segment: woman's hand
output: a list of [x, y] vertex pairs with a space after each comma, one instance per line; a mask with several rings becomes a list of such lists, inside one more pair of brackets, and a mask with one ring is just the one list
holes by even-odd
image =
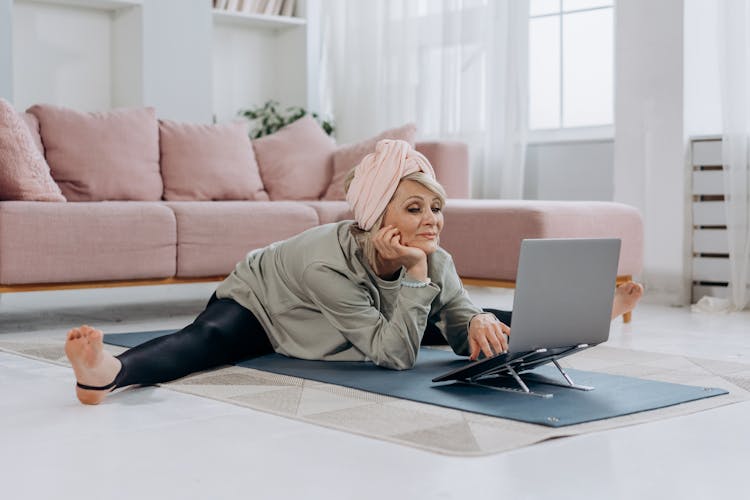
[[469, 334], [470, 360], [474, 361], [478, 359], [480, 352], [483, 352], [487, 358], [508, 350], [508, 338], [510, 334], [510, 327], [499, 321], [493, 313], [481, 313], [473, 317], [469, 326]]
[[427, 257], [425, 252], [419, 248], [411, 247], [401, 244], [401, 236], [399, 230], [394, 226], [390, 225], [382, 228], [378, 231], [372, 239], [373, 244], [378, 254], [380, 266], [386, 274], [394, 274], [401, 266], [405, 267], [407, 273], [411, 278], [423, 281], [427, 281]]

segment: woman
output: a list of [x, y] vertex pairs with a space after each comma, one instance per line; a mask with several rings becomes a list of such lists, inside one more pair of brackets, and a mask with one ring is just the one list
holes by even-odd
[[[249, 253], [218, 288], [205, 309], [191, 325], [172, 335], [155, 339], [115, 357], [102, 350], [102, 332], [85, 325], [67, 332], [66, 353], [77, 377], [77, 396], [82, 403], [97, 404], [113, 389], [135, 384], [146, 385], [172, 380], [199, 371], [274, 352], [303, 359], [351, 361], [367, 361], [391, 369], [409, 369], [415, 364], [420, 345], [426, 341], [447, 341], [455, 353], [477, 359], [481, 352], [488, 357], [506, 350], [511, 320], [510, 312], [480, 309], [472, 303], [464, 290], [449, 254], [439, 247], [445, 193], [427, 159], [403, 141], [383, 140], [350, 174], [345, 191], [356, 220], [318, 226], [292, 238]], [[613, 318], [633, 309], [642, 292], [641, 286], [631, 282], [616, 289]]]

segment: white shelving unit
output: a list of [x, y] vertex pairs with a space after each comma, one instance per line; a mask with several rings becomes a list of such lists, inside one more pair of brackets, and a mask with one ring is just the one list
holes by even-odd
[[283, 30], [288, 29], [292, 29], [306, 24], [306, 19], [298, 17], [253, 14], [227, 11], [225, 10], [213, 9], [213, 19], [215, 24], [224, 25], [240, 26], [255, 29]]
[[9, 63], [0, 70], [0, 78], [6, 77], [7, 96], [20, 110], [39, 102], [64, 105], [86, 111], [138, 104], [143, 101], [142, 69], [143, 65], [141, 25], [143, 3], [139, 0], [5, 0], [8, 20], [11, 29]]
[[0, 0], [0, 41], [7, 40], [0, 45], [0, 97], [9, 98], [20, 110], [40, 101], [86, 111], [99, 111], [122, 106], [153, 105], [161, 118], [197, 122], [224, 121], [235, 118], [240, 109], [261, 105], [272, 98], [285, 106], [315, 106], [309, 96], [315, 95], [314, 61], [308, 12], [310, 7], [315, 8], [318, 0], [298, 0], [295, 17], [252, 14], [214, 10], [209, 0]]
[[142, 0], [15, 0], [19, 3], [36, 3], [78, 7], [109, 11], [114, 11], [125, 8], [142, 5]]
[[692, 302], [695, 302], [705, 295], [725, 298], [730, 275], [728, 242], [724, 196], [724, 173], [722, 165], [722, 144], [720, 136], [702, 136], [691, 138], [692, 200]]
[[298, 2], [296, 17], [251, 14], [213, 9], [213, 104], [214, 120], [221, 122], [236, 118], [239, 110], [263, 105], [267, 100], [276, 100], [282, 107], [293, 106], [309, 107], [308, 96], [309, 69], [308, 64], [309, 36], [308, 21], [305, 17], [307, 2]]

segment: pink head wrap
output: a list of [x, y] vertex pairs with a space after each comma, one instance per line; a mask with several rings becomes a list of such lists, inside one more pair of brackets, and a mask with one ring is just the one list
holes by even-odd
[[347, 193], [346, 199], [354, 213], [354, 217], [360, 228], [366, 231], [370, 230], [385, 209], [388, 203], [397, 189], [401, 178], [414, 172], [422, 172], [435, 179], [434, 171], [428, 160], [420, 153], [413, 149], [407, 141], [386, 139], [377, 142], [374, 153], [369, 154], [356, 166], [354, 176]]

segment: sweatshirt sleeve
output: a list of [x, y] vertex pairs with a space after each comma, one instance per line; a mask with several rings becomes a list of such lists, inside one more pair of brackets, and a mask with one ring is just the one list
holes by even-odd
[[444, 265], [441, 280], [444, 295], [448, 297], [444, 304], [437, 312], [436, 317], [431, 318], [436, 327], [440, 330], [456, 354], [465, 356], [469, 356], [468, 329], [470, 320], [476, 315], [484, 311], [472, 302], [463, 286], [453, 263], [452, 259], [448, 259]]
[[304, 270], [303, 281], [311, 299], [334, 328], [338, 330], [349, 342], [378, 366], [399, 370], [411, 368], [414, 366], [433, 300], [440, 292], [440, 288], [433, 283], [421, 288], [400, 287], [390, 321], [376, 308], [368, 291], [343, 274], [322, 263], [313, 263]]

